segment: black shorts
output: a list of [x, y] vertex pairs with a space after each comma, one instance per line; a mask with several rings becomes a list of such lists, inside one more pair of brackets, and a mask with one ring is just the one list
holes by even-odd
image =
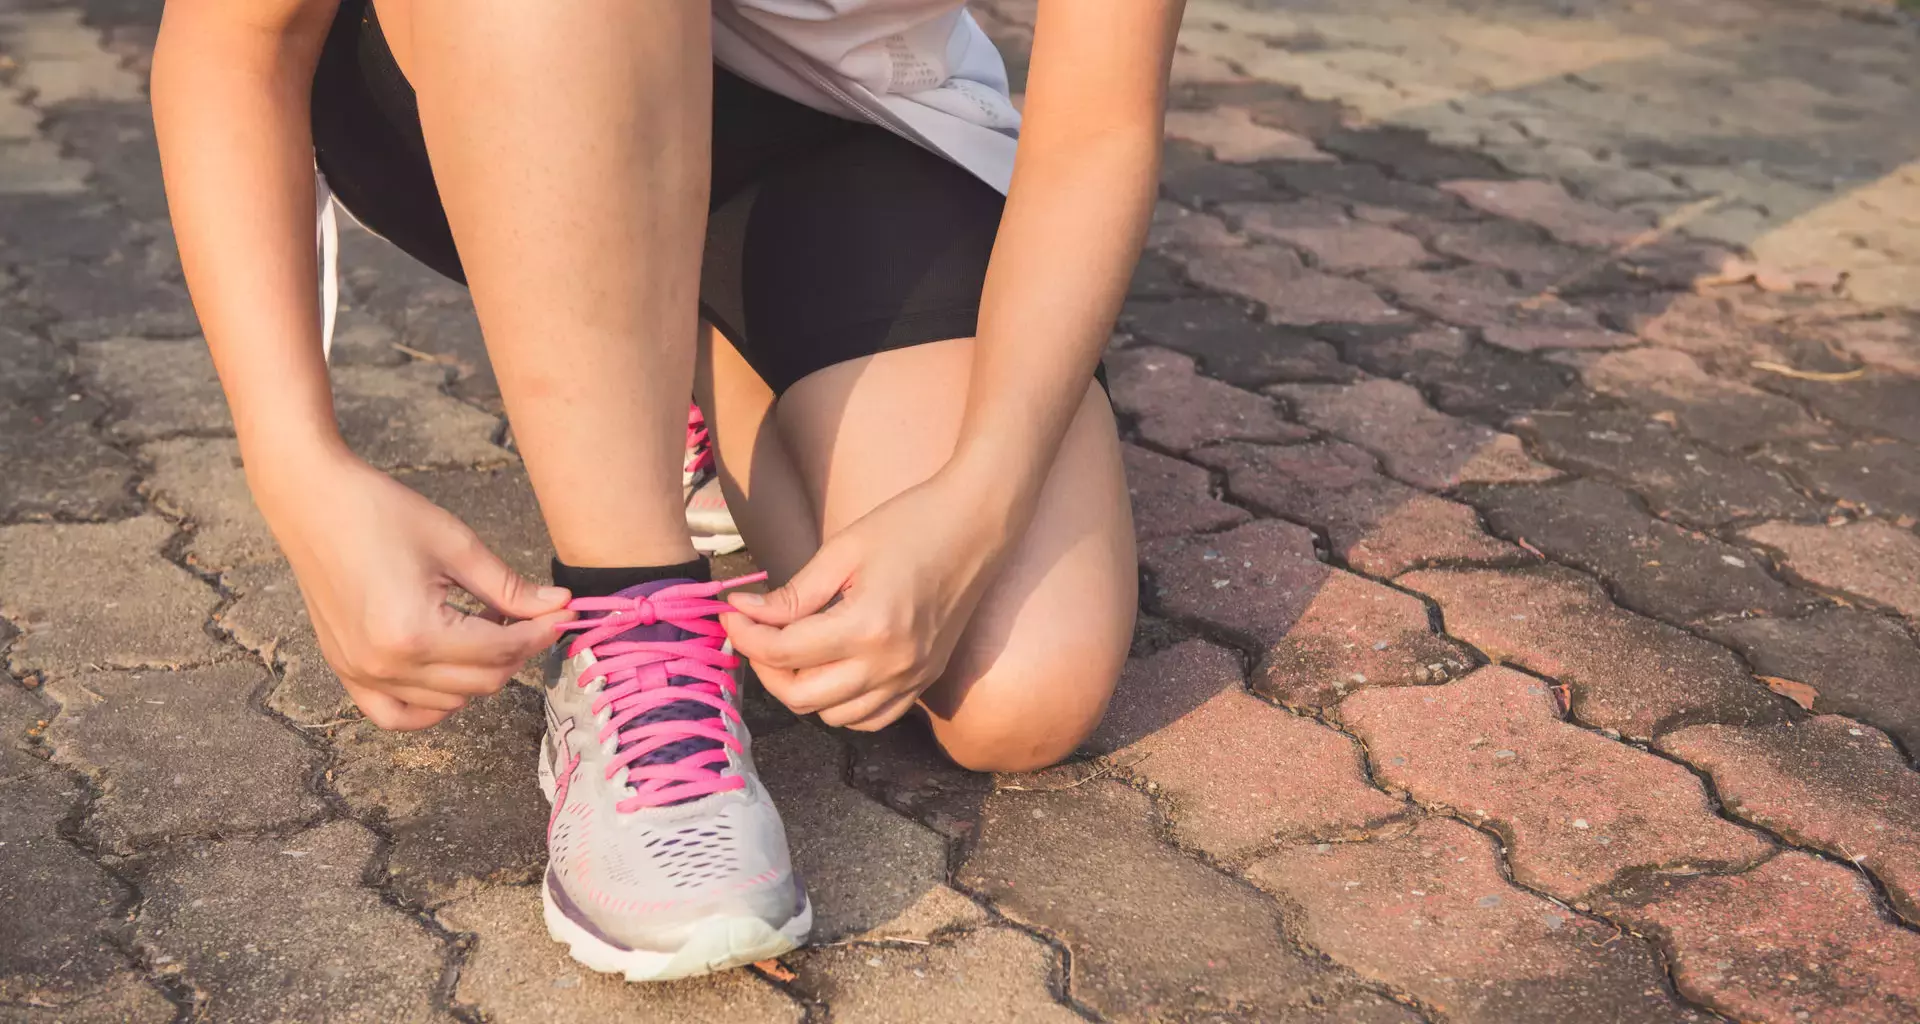
[[[975, 335], [983, 280], [1005, 200], [997, 191], [962, 169], [881, 127], [831, 116], [771, 92], [715, 67], [712, 130], [712, 196], [701, 283], [701, 314], [728, 337], [777, 395], [814, 370], [877, 352]], [[362, 223], [437, 271], [464, 283], [460, 262], [432, 176], [412, 90], [395, 63], [366, 0], [343, 0], [313, 82], [312, 119], [317, 163], [338, 200]]]

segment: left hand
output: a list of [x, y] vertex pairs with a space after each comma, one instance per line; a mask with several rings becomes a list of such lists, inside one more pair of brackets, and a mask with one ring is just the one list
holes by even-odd
[[818, 713], [824, 724], [868, 731], [880, 729], [907, 712], [922, 692], [941, 677], [1011, 534], [1004, 517], [979, 514], [979, 491], [941, 473], [877, 507], [829, 539], [788, 584], [763, 596], [738, 592], [729, 598], [736, 611], [722, 616], [736, 650], [749, 659], [767, 690], [798, 714]]

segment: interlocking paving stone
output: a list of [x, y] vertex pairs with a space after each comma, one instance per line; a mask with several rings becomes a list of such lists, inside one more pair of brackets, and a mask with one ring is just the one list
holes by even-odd
[[1211, 247], [1237, 247], [1246, 245], [1245, 238], [1233, 232], [1220, 217], [1172, 202], [1162, 201], [1155, 205], [1146, 242], [1148, 248], [1173, 254], [1188, 252]]
[[56, 319], [50, 330], [61, 340], [89, 340], [131, 335], [178, 338], [191, 335], [199, 329], [184, 284], [180, 282], [170, 242], [127, 246], [104, 260], [78, 260], [38, 263], [27, 271], [22, 292], [27, 301], [52, 313]]
[[835, 1021], [856, 1024], [888, 1024], [899, 1021], [962, 1024], [1071, 1024], [1082, 1018], [1055, 1000], [1052, 990], [1056, 969], [1056, 955], [1043, 943], [1011, 928], [986, 928], [928, 946], [896, 948], [849, 946], [807, 953], [798, 959], [796, 988], [829, 1007]]
[[1339, 720], [1365, 742], [1377, 778], [1387, 787], [1406, 791], [1423, 804], [1447, 807], [1506, 836], [1513, 877], [1522, 884], [1571, 903], [1633, 870], [1746, 867], [1774, 849], [1761, 837], [1716, 817], [1700, 782], [1684, 767], [1561, 721], [1556, 702], [1543, 681], [1506, 668], [1490, 666], [1445, 686], [1355, 694], [1338, 707]]
[[267, 697], [266, 706], [302, 726], [313, 727], [336, 721], [351, 711], [350, 703], [337, 678], [325, 660], [314, 633], [292, 569], [283, 562], [249, 567], [242, 572], [223, 574], [223, 582], [241, 595], [216, 617], [216, 624], [241, 646], [263, 657], [279, 669], [280, 682]]
[[69, 152], [85, 159], [91, 165], [93, 189], [110, 194], [127, 216], [140, 221], [157, 221], [166, 218], [166, 204], [150, 103], [142, 98], [133, 100], [78, 100], [65, 102], [49, 112], [45, 127], [47, 136]]
[[136, 506], [132, 494], [137, 468], [126, 455], [100, 441], [91, 426], [102, 410], [96, 402], [70, 402], [64, 394], [29, 406], [0, 399], [0, 462], [7, 470], [0, 478], [0, 520], [58, 517], [64, 519], [105, 519], [129, 513]]
[[1370, 278], [1390, 292], [1399, 304], [1458, 326], [1478, 328], [1488, 341], [1519, 353], [1549, 349], [1606, 349], [1632, 343], [1632, 339], [1602, 328], [1595, 313], [1549, 296], [1545, 298], [1513, 287], [1504, 273], [1490, 267], [1470, 266], [1439, 270], [1407, 269], [1375, 271]]
[[853, 753], [851, 779], [888, 806], [923, 823], [948, 839], [971, 838], [978, 824], [982, 806], [993, 785], [992, 777], [959, 768], [940, 752], [928, 727], [915, 716], [911, 716], [878, 733], [853, 733], [845, 736]]
[[[17, 774], [10, 768], [0, 775], [0, 903], [12, 911], [0, 917], [0, 1019], [31, 1024], [46, 1022], [159, 1024], [174, 1019], [174, 1007], [133, 972], [127, 958], [111, 943], [124, 937], [117, 910], [130, 894], [59, 834], [59, 828], [85, 793], [75, 778], [20, 754], [40, 767]], [[0, 679], [0, 707], [12, 725], [12, 702], [27, 700], [14, 684]]]
[[1874, 894], [1865, 879], [1848, 868], [1795, 851], [1787, 851], [1744, 874], [1650, 878], [1620, 889], [1600, 905], [1604, 914], [1662, 934], [1673, 953], [1673, 981], [1685, 996], [1741, 1020], [1843, 1020], [1895, 1024], [1920, 1017], [1920, 934], [1898, 928], [1874, 911]]
[[534, 778], [543, 725], [540, 698], [523, 687], [511, 686], [496, 695], [478, 698], [437, 726], [417, 732], [386, 732], [363, 720], [341, 729], [330, 738], [337, 757], [329, 772], [332, 788], [358, 813], [380, 816], [392, 836], [387, 868], [394, 889], [413, 902], [432, 905], [452, 898], [480, 882], [526, 882], [537, 878], [544, 865], [544, 838], [549, 811]]
[[1649, 944], [1513, 885], [1499, 874], [1493, 840], [1456, 821], [1428, 817], [1403, 835], [1364, 842], [1295, 847], [1258, 862], [1249, 872], [1250, 879], [1302, 913], [1293, 919], [1305, 941], [1363, 976], [1409, 993], [1451, 1020], [1512, 1024], [1549, 1024], [1569, 1020], [1669, 1022], [1707, 1019], [1681, 1006], [1667, 993], [1660, 957]]
[[1537, 180], [1458, 180], [1440, 184], [1442, 189], [1491, 214], [1532, 223], [1570, 244], [1603, 249], [1623, 245], [1652, 226], [1639, 218], [1576, 199], [1557, 183]]
[[1410, 595], [1326, 565], [1314, 557], [1312, 535], [1300, 526], [1264, 519], [1221, 534], [1160, 540], [1143, 546], [1141, 564], [1153, 575], [1156, 606], [1172, 615], [1197, 619], [1266, 648], [1255, 688], [1293, 707], [1317, 708], [1336, 701], [1353, 689], [1438, 682], [1467, 669], [1470, 660], [1449, 639], [1432, 633], [1425, 605]]
[[1839, 714], [1866, 721], [1896, 736], [1910, 752], [1920, 755], [1920, 686], [1920, 647], [1906, 631], [1885, 618], [1854, 610], [1832, 610], [1799, 619], [1752, 619], [1714, 625], [1707, 634], [1741, 652], [1758, 673], [1810, 685], [1815, 691], [1813, 710], [1822, 714]]
[[1372, 373], [1418, 384], [1443, 413], [1500, 424], [1524, 410], [1548, 408], [1570, 389], [1572, 374], [1547, 362], [1474, 342], [1466, 331], [1453, 327], [1438, 327], [1414, 331], [1353, 331], [1336, 339], [1346, 358]]
[[452, 1020], [434, 1007], [434, 994], [442, 972], [443, 948], [420, 924], [387, 904], [361, 881], [376, 848], [376, 836], [355, 822], [337, 821], [292, 836], [173, 848], [150, 864], [142, 879], [143, 900], [136, 924], [138, 946], [160, 971], [179, 971], [178, 980], [192, 988], [207, 1019], [238, 1022], [400, 1022]]
[[1131, 497], [1136, 538], [1142, 540], [1191, 533], [1208, 532], [1240, 524], [1252, 518], [1246, 511], [1214, 498], [1210, 492], [1210, 481], [1206, 469], [1126, 443], [1122, 451], [1128, 490]]
[[1507, 220], [1459, 221], [1430, 221], [1423, 218], [1409, 218], [1397, 225], [1402, 231], [1419, 238], [1435, 251], [1474, 263], [1492, 267], [1514, 275], [1523, 289], [1538, 291], [1566, 279], [1592, 262], [1594, 254], [1547, 240], [1535, 227]]
[[1866, 363], [1900, 373], [1920, 376], [1920, 327], [1910, 318], [1888, 316], [1881, 318], [1850, 318], [1817, 326], [1816, 332], [1829, 339], [1847, 354]]
[[1302, 841], [1355, 836], [1406, 810], [1405, 805], [1368, 785], [1358, 752], [1348, 738], [1312, 720], [1273, 707], [1243, 691], [1238, 658], [1204, 641], [1190, 640], [1145, 659], [1128, 662], [1106, 718], [1088, 745], [1129, 766], [1127, 772], [1156, 786], [1176, 838], [1220, 859], [1232, 859], [1272, 841]]
[[1190, 457], [1227, 474], [1229, 492], [1238, 500], [1327, 532], [1334, 553], [1356, 570], [1389, 578], [1421, 565], [1450, 562], [1511, 561], [1521, 556], [1521, 550], [1485, 534], [1472, 508], [1421, 491], [1379, 475], [1375, 457], [1356, 447], [1336, 441], [1276, 447], [1230, 443], [1199, 448]]
[[1805, 402], [1829, 420], [1878, 436], [1894, 438], [1912, 444], [1920, 444], [1920, 376], [1889, 372], [1869, 367], [1859, 379], [1836, 382], [1801, 381], [1789, 379], [1768, 382], [1770, 387], [1789, 393]]
[[1345, 157], [1385, 166], [1400, 178], [1422, 184], [1434, 184], [1442, 181], [1467, 178], [1496, 179], [1505, 175], [1498, 163], [1481, 155], [1436, 144], [1423, 132], [1390, 125], [1370, 125], [1365, 127], [1342, 126], [1316, 135], [1316, 141], [1324, 148]]
[[1270, 390], [1290, 401], [1303, 421], [1358, 445], [1376, 454], [1389, 474], [1405, 482], [1430, 489], [1447, 489], [1461, 484], [1542, 481], [1559, 476], [1558, 472], [1529, 458], [1516, 437], [1462, 421], [1432, 409], [1414, 388], [1396, 381], [1374, 379], [1351, 385], [1280, 385]]
[[1692, 357], [1683, 352], [1647, 348], [1605, 353], [1581, 368], [1583, 381], [1597, 392], [1619, 398], [1631, 406], [1652, 414], [1672, 417], [1684, 432], [1709, 444], [1732, 451], [1771, 441], [1787, 441], [1823, 436], [1826, 430], [1811, 419], [1792, 401], [1737, 382], [1709, 376]]
[[796, 868], [805, 880], [814, 908], [814, 941], [824, 942], [879, 929], [915, 910], [932, 892], [946, 887], [946, 843], [939, 835], [893, 812], [846, 784], [846, 750], [830, 733], [803, 724], [762, 739], [755, 744], [754, 755], [766, 783], [782, 810]]
[[1133, 419], [1141, 437], [1156, 446], [1183, 452], [1208, 441], [1228, 439], [1281, 442], [1311, 436], [1305, 428], [1286, 421], [1270, 398], [1196, 375], [1192, 358], [1182, 354], [1144, 345], [1115, 353], [1107, 358], [1115, 407], [1124, 415]]
[[63, 707], [46, 734], [56, 760], [93, 774], [101, 789], [86, 824], [107, 848], [123, 852], [167, 841], [207, 835], [241, 833], [288, 825], [321, 813], [324, 804], [308, 787], [316, 752], [277, 723], [252, 711], [251, 697], [266, 681], [266, 673], [255, 664], [240, 663], [177, 671], [91, 673], [48, 685]]
[[1170, 110], [1166, 116], [1166, 129], [1168, 137], [1183, 140], [1208, 149], [1217, 160], [1232, 163], [1249, 163], [1270, 160], [1323, 161], [1332, 159], [1309, 140], [1293, 133], [1259, 124], [1246, 109], [1232, 106], [1219, 106], [1201, 110]]
[[1786, 615], [1805, 607], [1815, 599], [1768, 576], [1753, 552], [1648, 516], [1624, 491], [1593, 480], [1576, 479], [1552, 487], [1501, 487], [1471, 496], [1496, 535], [1524, 540], [1551, 557], [1600, 577], [1628, 608], [1668, 621], [1689, 622], [1713, 616], [1747, 613]]
[[1265, 243], [1239, 247], [1198, 249], [1178, 254], [1193, 281], [1201, 286], [1259, 303], [1265, 308], [1268, 320], [1277, 324], [1307, 326], [1322, 323], [1384, 323], [1404, 321], [1406, 315], [1387, 303], [1376, 291], [1361, 282], [1310, 270], [1292, 250]]
[[1697, 726], [1671, 734], [1662, 742], [1665, 749], [1708, 773], [1730, 814], [1774, 830], [1799, 845], [1817, 848], [1868, 869], [1885, 884], [1897, 908], [1911, 922], [1920, 923], [1920, 777], [1884, 734], [1846, 718], [1827, 714], [1796, 724], [1752, 730], [1713, 725]]
[[1805, 518], [1821, 514], [1825, 507], [1799, 494], [1780, 477], [1752, 461], [1735, 458], [1680, 437], [1669, 426], [1639, 414], [1617, 410], [1587, 409], [1536, 413], [1513, 427], [1547, 459], [1574, 472], [1618, 478], [1647, 500], [1656, 512], [1708, 527], [1748, 518]]
[[1743, 532], [1746, 538], [1782, 551], [1788, 569], [1817, 586], [1853, 594], [1887, 605], [1912, 618], [1920, 619], [1920, 535], [1879, 521], [1859, 521], [1836, 527], [1798, 525], [1774, 521]]
[[1160, 183], [1161, 192], [1185, 205], [1198, 208], [1208, 203], [1236, 199], [1261, 199], [1271, 197], [1272, 185], [1264, 175], [1250, 167], [1223, 163], [1212, 160], [1207, 148], [1182, 140], [1171, 140], [1164, 146]]
[[1145, 342], [1190, 354], [1206, 374], [1236, 387], [1252, 388], [1283, 381], [1330, 381], [1351, 379], [1354, 371], [1340, 362], [1334, 346], [1294, 330], [1251, 320], [1234, 301], [1216, 298], [1132, 303], [1123, 312], [1122, 322], [1127, 331]]
[[1223, 212], [1234, 219], [1248, 237], [1290, 246], [1311, 255], [1317, 267], [1338, 272], [1420, 265], [1435, 259], [1416, 238], [1386, 226], [1356, 221], [1326, 204], [1310, 200], [1303, 203], [1231, 203], [1223, 205]]
[[1518, 570], [1426, 570], [1400, 577], [1398, 584], [1434, 599], [1441, 607], [1449, 634], [1484, 651], [1491, 658], [1553, 679], [1569, 687], [1572, 714], [1582, 723], [1643, 741], [1687, 724], [1710, 722], [1759, 725], [1781, 721], [1787, 706], [1751, 677], [1728, 650], [1659, 622], [1619, 609], [1591, 579], [1557, 566]]
[[181, 437], [158, 441], [142, 446], [139, 456], [152, 467], [143, 480], [146, 492], [163, 510], [192, 522], [192, 531], [187, 546], [187, 562], [204, 570], [217, 572], [279, 560], [279, 551], [270, 530], [254, 504], [242, 467], [238, 443], [234, 439]]
[[173, 535], [174, 527], [156, 517], [146, 516], [104, 524], [29, 524], [0, 528], [0, 613], [22, 631], [9, 650], [9, 664], [14, 672], [70, 674], [102, 667], [135, 667], [188, 664], [212, 660], [219, 648], [203, 628], [219, 599], [213, 590], [163, 558], [160, 551]]
[[1291, 190], [1310, 196], [1323, 197], [1336, 201], [1404, 210], [1410, 213], [1437, 218], [1457, 218], [1471, 215], [1469, 209], [1452, 196], [1424, 185], [1391, 179], [1374, 167], [1346, 163], [1297, 163], [1275, 164], [1274, 175]]
[[450, 930], [475, 936], [452, 995], [456, 1003], [474, 1008], [498, 1024], [612, 1022], [616, 1024], [726, 1020], [771, 1024], [802, 1021], [805, 1012], [776, 988], [743, 969], [698, 978], [634, 985], [615, 975], [600, 974], [570, 959], [565, 947], [550, 937], [541, 916], [541, 898], [538, 886], [491, 886], [437, 910], [436, 917]]
[[1920, 516], [1920, 454], [1914, 446], [1895, 441], [1858, 441], [1844, 445], [1817, 442], [1769, 447], [1759, 457], [1784, 467], [1789, 474], [1808, 489], [1853, 503], [1868, 513], [1893, 513]]
[[989, 800], [978, 844], [960, 872], [962, 885], [991, 899], [1007, 916], [1059, 938], [1071, 952], [1070, 992], [1102, 1016], [1124, 1022], [1215, 1015], [1283, 1019], [1290, 1008], [1337, 993], [1349, 985], [1332, 970], [1288, 945], [1281, 937], [1281, 921], [1270, 904], [1228, 878], [1161, 843], [1153, 832], [1148, 798], [1114, 781], [1098, 780], [1069, 790], [1037, 793], [999, 792]]
[[205, 342], [201, 339], [157, 340], [142, 338], [120, 338], [82, 343], [78, 346], [77, 370], [87, 390], [113, 402], [117, 409], [108, 430], [122, 440], [138, 442], [172, 434], [231, 434], [231, 419]]

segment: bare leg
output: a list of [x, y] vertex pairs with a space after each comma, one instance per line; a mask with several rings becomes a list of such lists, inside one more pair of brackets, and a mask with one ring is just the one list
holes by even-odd
[[[1128, 650], [1137, 600], [1137, 571], [1130, 514], [1114, 421], [1104, 395], [1092, 384], [1067, 435], [1033, 521], [984, 598], [944, 677], [923, 698], [937, 739], [958, 764], [981, 770], [1027, 770], [1067, 757], [1099, 722]], [[971, 339], [916, 346], [830, 367], [797, 383], [778, 403], [723, 340], [715, 337], [711, 388], [721, 396], [715, 426], [723, 478], [738, 478], [729, 498], [755, 557], [779, 578], [792, 573], [819, 544], [793, 529], [790, 517], [817, 509], [826, 536], [844, 527], [880, 503], [928, 477], [943, 464], [955, 444], [966, 396], [953, 382], [968, 379]]]
[[699, 266], [709, 192], [711, 74], [708, 4], [701, 2], [462, 0], [380, 0], [399, 60], [416, 90], [430, 157], [511, 420], [558, 555], [579, 566], [660, 565], [692, 559], [678, 484], [695, 346]]

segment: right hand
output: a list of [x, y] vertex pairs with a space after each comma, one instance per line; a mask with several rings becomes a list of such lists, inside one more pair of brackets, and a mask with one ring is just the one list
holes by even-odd
[[[555, 641], [555, 623], [574, 617], [564, 609], [571, 595], [564, 588], [535, 586], [502, 562], [456, 517], [345, 451], [295, 460], [249, 475], [262, 510], [293, 567], [323, 653], [366, 718], [386, 730], [415, 730], [438, 723], [475, 696], [499, 691], [523, 664]], [[446, 603], [452, 586], [459, 585], [490, 608], [489, 616], [468, 615]]]

